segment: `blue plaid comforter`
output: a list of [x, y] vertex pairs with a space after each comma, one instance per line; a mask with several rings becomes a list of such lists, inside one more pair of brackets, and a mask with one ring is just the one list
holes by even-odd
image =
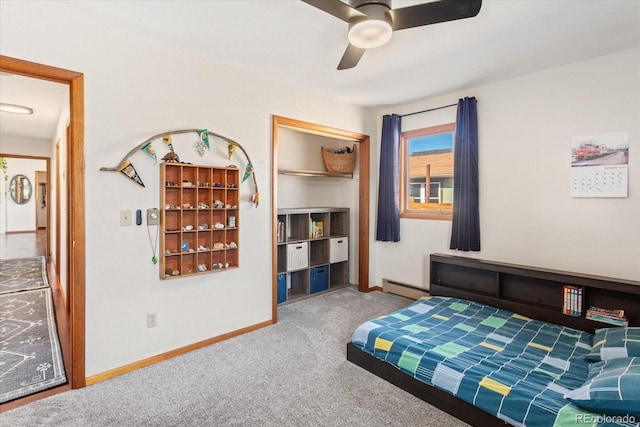
[[532, 426], [607, 425], [584, 421], [597, 419], [597, 415], [583, 410], [569, 403], [562, 397], [569, 390], [580, 387], [587, 378], [588, 366], [584, 356], [591, 350], [592, 335], [575, 329], [538, 321], [507, 311], [465, 300], [442, 297], [424, 297], [404, 309], [363, 323], [353, 334], [352, 343], [366, 352], [395, 366], [399, 369], [421, 381], [446, 391], [513, 425], [520, 426]]

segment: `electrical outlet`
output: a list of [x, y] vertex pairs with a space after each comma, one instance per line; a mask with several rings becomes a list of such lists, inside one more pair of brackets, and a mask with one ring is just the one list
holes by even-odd
[[149, 328], [156, 327], [158, 324], [157, 317], [157, 313], [153, 312], [154, 313], [147, 313], [147, 328]]
[[131, 224], [131, 210], [121, 210], [120, 213], [120, 225], [123, 226], [130, 226]]
[[150, 208], [152, 209], [147, 209], [147, 225], [158, 225], [159, 223], [160, 216], [159, 214], [159, 210], [155, 208]]

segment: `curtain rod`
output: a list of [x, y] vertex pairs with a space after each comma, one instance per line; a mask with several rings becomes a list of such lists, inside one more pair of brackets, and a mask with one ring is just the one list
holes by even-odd
[[402, 117], [414, 115], [437, 110], [446, 108], [453, 107], [458, 105], [458, 103], [454, 103], [456, 104], [453, 104], [437, 107], [420, 111], [405, 114], [399, 115]]

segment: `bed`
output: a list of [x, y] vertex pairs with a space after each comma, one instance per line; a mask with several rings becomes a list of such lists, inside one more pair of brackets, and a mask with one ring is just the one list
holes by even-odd
[[472, 425], [484, 426], [505, 424], [534, 426], [595, 425], [635, 425], [639, 419], [603, 416], [575, 405], [562, 397], [579, 391], [595, 367], [629, 360], [640, 367], [640, 357], [611, 360], [588, 359], [594, 355], [594, 331], [610, 325], [562, 314], [563, 285], [579, 286], [583, 293], [583, 308], [590, 305], [624, 309], [632, 326], [637, 326], [640, 319], [640, 283], [447, 255], [431, 254], [431, 294], [396, 312], [366, 322], [357, 328], [347, 346], [347, 359], [439, 408]]

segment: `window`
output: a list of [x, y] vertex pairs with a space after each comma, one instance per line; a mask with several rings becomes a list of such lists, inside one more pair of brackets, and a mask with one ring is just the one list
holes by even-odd
[[415, 130], [402, 133], [401, 148], [400, 208], [401, 217], [406, 218], [440, 219], [451, 220], [453, 204], [453, 150], [455, 123]]

